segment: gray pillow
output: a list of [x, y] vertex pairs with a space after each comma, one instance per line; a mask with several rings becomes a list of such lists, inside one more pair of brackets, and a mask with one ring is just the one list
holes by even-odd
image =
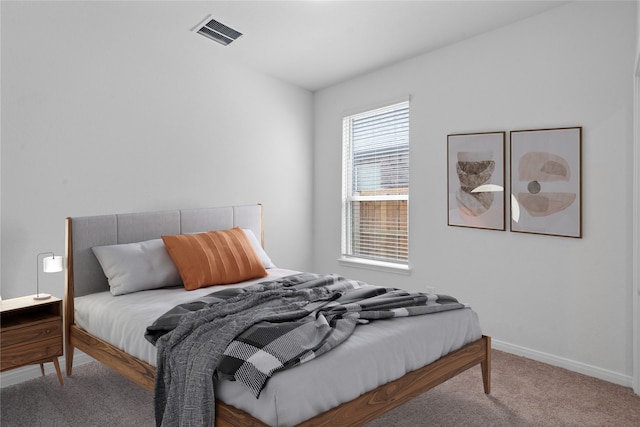
[[259, 242], [253, 232], [249, 229], [243, 229], [249, 240], [254, 250], [262, 262], [265, 269], [276, 268], [276, 267]]
[[109, 283], [111, 295], [119, 295], [146, 290], [178, 285], [182, 283], [179, 273], [173, 261], [169, 255], [161, 238], [148, 241], [126, 244], [93, 247], [92, 250], [98, 260]]

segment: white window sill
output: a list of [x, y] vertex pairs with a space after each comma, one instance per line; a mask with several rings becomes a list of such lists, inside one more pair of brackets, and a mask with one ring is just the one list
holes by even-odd
[[358, 258], [343, 257], [337, 260], [340, 265], [350, 267], [362, 268], [387, 272], [406, 275], [410, 275], [412, 270], [411, 266], [387, 262], [370, 260]]

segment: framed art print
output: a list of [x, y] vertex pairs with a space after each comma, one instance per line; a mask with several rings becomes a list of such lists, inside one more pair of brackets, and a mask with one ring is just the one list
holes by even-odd
[[511, 231], [579, 238], [582, 238], [581, 211], [581, 161], [582, 127], [577, 127], [565, 128], [515, 131], [510, 132], [511, 172]]
[[504, 148], [506, 132], [487, 132], [489, 133], [453, 134], [447, 136], [448, 160], [448, 225], [455, 226], [501, 230], [505, 230], [505, 198], [504, 194], [505, 164]]

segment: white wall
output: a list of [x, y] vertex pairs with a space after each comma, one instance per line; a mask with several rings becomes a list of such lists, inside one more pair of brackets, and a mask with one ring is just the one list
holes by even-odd
[[[636, 2], [577, 2], [511, 26], [402, 63], [317, 93], [313, 118], [312, 94], [227, 60], [221, 47], [187, 30], [211, 9], [203, 2], [202, 15], [185, 17], [174, 2], [1, 2], [1, 10], [0, 268], [0, 293], [4, 299], [35, 292], [35, 256], [42, 251], [64, 252], [64, 217], [69, 216], [238, 203], [265, 203], [266, 248], [277, 264], [293, 268], [338, 272], [375, 283], [392, 283], [418, 291], [429, 285], [471, 303], [479, 313], [484, 328], [498, 346], [629, 385], [632, 362], [631, 316], [632, 84], [630, 73], [634, 62]], [[583, 240], [446, 227], [446, 134], [575, 125], [584, 126]], [[411, 277], [339, 267], [341, 119], [343, 112], [410, 93], [412, 97]], [[43, 291], [63, 296], [63, 276], [56, 274], [40, 277]], [[315, 263], [311, 262], [309, 219], [312, 215]], [[293, 162], [297, 179], [290, 179]], [[314, 166], [314, 175], [303, 172]]]
[[[235, 204], [265, 204], [265, 247], [276, 264], [301, 269], [311, 268], [311, 238], [312, 93], [254, 71], [225, 57], [225, 48], [189, 30], [211, 11], [211, 4], [203, 2], [201, 12], [186, 14], [177, 2], [2, 2], [1, 40], [2, 102], [1, 191], [2, 247], [1, 296], [7, 298], [36, 293], [36, 253], [47, 251], [64, 254], [64, 218], [73, 216]], [[63, 274], [41, 274], [42, 291], [63, 297]]]
[[640, 2], [636, 1], [636, 40], [635, 71], [635, 100], [634, 104], [635, 138], [634, 148], [635, 152], [634, 161], [634, 220], [634, 246], [633, 257], [634, 295], [633, 300], [635, 301], [634, 312], [634, 323], [635, 328], [634, 337], [635, 341], [634, 346], [634, 376], [633, 387], [636, 394], [640, 394]]
[[[315, 97], [314, 210], [315, 270], [336, 272], [377, 284], [390, 284], [415, 290], [435, 285], [437, 291], [453, 295], [477, 309], [485, 333], [494, 337], [495, 346], [630, 386], [632, 375], [632, 166], [633, 116], [632, 75], [636, 38], [636, 4], [632, 2], [574, 2], [510, 26], [395, 65], [318, 92]], [[446, 153], [446, 134], [473, 132], [560, 127], [583, 126], [583, 239], [577, 239], [447, 226]], [[341, 116], [347, 111], [407, 94], [411, 95], [411, 159], [410, 240], [412, 275], [406, 276], [341, 266], [336, 261], [340, 256], [341, 154]]]

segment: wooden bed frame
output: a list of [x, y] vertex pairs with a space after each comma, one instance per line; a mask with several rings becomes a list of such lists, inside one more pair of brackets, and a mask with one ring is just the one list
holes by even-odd
[[[411, 372], [396, 380], [390, 382], [299, 424], [303, 427], [321, 426], [344, 427], [359, 426], [371, 421], [378, 417], [474, 366], [480, 364], [485, 394], [490, 394], [491, 350], [491, 337], [483, 336], [479, 339], [443, 357], [428, 365]], [[76, 325], [74, 319], [74, 267], [72, 230], [73, 226], [73, 218], [66, 218], [66, 260], [67, 264], [65, 300], [65, 347], [66, 375], [72, 375], [73, 358], [75, 347], [148, 390], [154, 390], [155, 374], [155, 367], [92, 335]], [[216, 400], [216, 427], [234, 426], [239, 427], [259, 426], [268, 427], [268, 425], [241, 410]]]

